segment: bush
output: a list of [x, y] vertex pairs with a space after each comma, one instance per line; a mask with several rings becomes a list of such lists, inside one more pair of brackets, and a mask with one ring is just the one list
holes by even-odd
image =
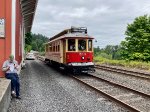
[[39, 55], [44, 56], [45, 56], [45, 52], [40, 52]]
[[107, 59], [112, 59], [112, 56], [107, 54], [108, 53], [100, 53], [100, 56]]

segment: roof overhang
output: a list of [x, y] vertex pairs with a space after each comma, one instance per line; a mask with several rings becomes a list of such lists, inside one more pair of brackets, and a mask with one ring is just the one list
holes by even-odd
[[22, 13], [25, 30], [25, 33], [30, 32], [32, 27], [34, 17], [37, 5], [38, 0], [23, 0], [19, 1], [21, 2]]

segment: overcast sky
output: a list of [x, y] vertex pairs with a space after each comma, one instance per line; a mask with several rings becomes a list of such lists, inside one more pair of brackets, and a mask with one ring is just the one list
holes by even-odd
[[125, 36], [124, 34], [128, 23], [132, 23], [135, 18], [146, 14], [150, 15], [150, 0], [39, 0], [37, 8], [33, 25], [32, 30], [33, 33], [39, 33], [44, 35], [50, 38], [63, 30], [71, 27], [72, 26], [82, 26], [87, 27], [89, 35], [94, 37], [97, 41], [98, 42], [94, 42], [95, 46], [105, 47], [107, 45], [116, 45], [120, 44], [121, 41], [124, 40]]

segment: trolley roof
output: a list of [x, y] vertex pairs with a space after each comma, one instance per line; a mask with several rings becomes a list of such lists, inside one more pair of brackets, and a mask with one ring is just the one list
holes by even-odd
[[[51, 41], [60, 37], [64, 38], [65, 37], [67, 38], [67, 37], [87, 37], [87, 38], [93, 38], [89, 36], [87, 33], [87, 28], [86, 27], [71, 27], [70, 29], [66, 29], [66, 30], [64, 30], [51, 38], [49, 39]], [[62, 37], [63, 36], [63, 37]]]

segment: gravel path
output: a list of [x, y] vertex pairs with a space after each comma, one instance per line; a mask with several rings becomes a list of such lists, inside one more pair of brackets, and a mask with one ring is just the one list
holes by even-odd
[[57, 71], [53, 69], [41, 62], [37, 60], [28, 60], [27, 63], [26, 68], [22, 71], [20, 76], [21, 82], [21, 95], [22, 99], [21, 100], [13, 99], [8, 110], [8, 112], [125, 112], [128, 111], [124, 109], [110, 101], [104, 98], [104, 97], [74, 80], [71, 78], [65, 75], [63, 75]]
[[92, 74], [95, 75], [96, 75], [100, 77], [108, 80], [113, 81], [126, 86], [142, 92], [146, 93], [150, 95], [150, 85], [149, 87], [150, 83], [150, 79], [149, 81], [140, 79], [137, 78], [132, 76], [121, 74], [111, 72], [103, 71], [105, 70], [96, 69], [96, 72]]

